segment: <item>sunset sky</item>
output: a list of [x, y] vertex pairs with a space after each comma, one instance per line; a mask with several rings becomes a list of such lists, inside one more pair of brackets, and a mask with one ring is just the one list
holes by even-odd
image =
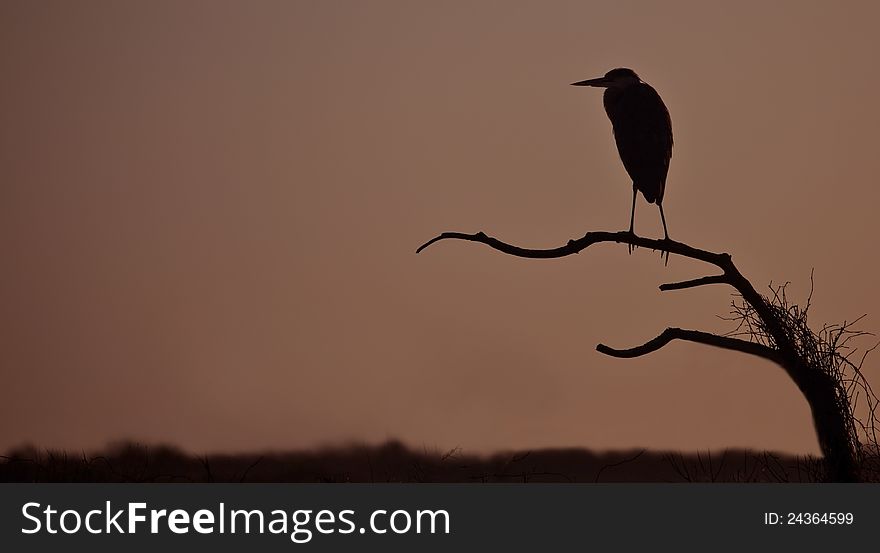
[[[860, 328], [880, 332], [877, 202], [880, 198], [880, 72], [878, 68], [880, 5], [874, 2], [302, 1], [5, 1], [0, 11], [0, 452], [22, 444], [90, 450], [121, 439], [174, 444], [192, 452], [288, 449], [399, 438], [411, 446], [479, 452], [547, 447], [713, 449], [742, 446], [798, 453], [818, 453], [807, 404], [779, 367], [744, 354], [679, 342], [638, 360], [611, 359], [594, 351], [598, 342], [622, 348], [643, 343], [670, 325], [724, 333], [732, 290], [719, 286], [660, 293], [658, 284], [713, 274], [707, 266], [672, 255], [667, 268], [655, 252], [602, 244], [573, 257], [546, 261], [510, 258], [476, 243], [442, 242], [416, 256], [415, 247], [443, 230], [482, 231], [525, 247], [555, 247], [590, 230], [625, 230], [629, 223], [631, 184], [617, 154], [599, 90], [568, 86], [620, 66], [630, 67], [659, 91], [671, 113], [676, 143], [664, 203], [671, 238], [714, 251], [728, 251], [757, 288], [790, 281], [789, 293], [802, 301], [815, 270], [812, 323], [841, 322], [868, 313]], [[658, 209], [638, 198], [636, 233], [662, 237]], [[880, 387], [880, 356], [866, 362], [868, 376]]]

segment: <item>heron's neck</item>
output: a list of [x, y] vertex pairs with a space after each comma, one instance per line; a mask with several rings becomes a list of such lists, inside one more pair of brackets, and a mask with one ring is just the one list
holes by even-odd
[[603, 96], [603, 101], [606, 112], [611, 119], [614, 120], [613, 113], [615, 112], [620, 99], [626, 90], [618, 87], [610, 87], [605, 89]]

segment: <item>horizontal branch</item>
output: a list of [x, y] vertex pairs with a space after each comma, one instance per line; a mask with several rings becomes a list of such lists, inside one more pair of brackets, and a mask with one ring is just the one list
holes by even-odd
[[777, 351], [764, 345], [735, 338], [699, 331], [676, 328], [668, 328], [657, 337], [639, 346], [627, 349], [615, 349], [603, 344], [597, 346], [597, 351], [610, 356], [620, 358], [632, 358], [642, 356], [658, 350], [673, 340], [684, 340], [742, 352], [765, 358], [781, 365], [783, 360]]
[[665, 284], [660, 285], [659, 290], [664, 291], [677, 290], [691, 288], [704, 285], [715, 284], [729, 284], [730, 282], [726, 275], [713, 275], [685, 281]]
[[525, 258], [542, 259], [559, 258], [579, 253], [591, 245], [606, 242], [622, 243], [662, 251], [711, 263], [724, 269], [730, 258], [729, 254], [723, 253], [719, 254], [695, 248], [683, 243], [667, 239], [652, 239], [638, 236], [627, 231], [612, 232], [600, 231], [592, 231], [577, 239], [571, 240], [563, 246], [547, 249], [529, 249], [505, 243], [482, 232], [471, 234], [456, 232], [445, 232], [428, 241], [417, 249], [416, 254], [439, 241], [451, 239], [477, 242], [485, 244], [506, 254]]

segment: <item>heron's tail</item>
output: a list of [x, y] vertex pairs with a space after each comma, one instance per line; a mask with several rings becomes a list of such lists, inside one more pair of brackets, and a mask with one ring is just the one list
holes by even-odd
[[635, 182], [635, 187], [642, 193], [648, 203], [662, 202], [664, 189], [664, 183], [655, 180], [643, 181]]

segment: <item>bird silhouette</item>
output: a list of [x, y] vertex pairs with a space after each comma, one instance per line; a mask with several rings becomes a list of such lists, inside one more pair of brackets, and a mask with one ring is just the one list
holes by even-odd
[[605, 87], [603, 101], [606, 112], [611, 122], [618, 151], [625, 168], [633, 182], [633, 197], [629, 232], [634, 234], [634, 219], [637, 191], [650, 203], [656, 203], [659, 208], [664, 230], [664, 239], [669, 239], [663, 207], [663, 203], [667, 175], [672, 154], [673, 142], [671, 119], [667, 108], [654, 88], [642, 81], [632, 69], [616, 67], [601, 77], [572, 83], [573, 86]]

